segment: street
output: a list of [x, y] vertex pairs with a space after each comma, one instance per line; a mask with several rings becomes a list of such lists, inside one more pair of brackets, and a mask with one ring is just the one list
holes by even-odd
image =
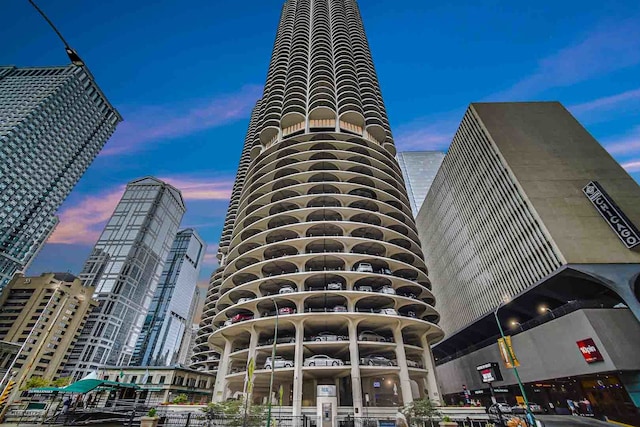
[[542, 416], [540, 415], [536, 417], [544, 422], [546, 427], [576, 426], [613, 426], [614, 424], [592, 419], [593, 418], [580, 417], [576, 416], [548, 415]]

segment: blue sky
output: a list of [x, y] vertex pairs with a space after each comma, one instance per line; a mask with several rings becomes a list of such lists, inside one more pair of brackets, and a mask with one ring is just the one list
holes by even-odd
[[[282, 0], [223, 1], [219, 0], [174, 0], [134, 1], [38, 0], [40, 4], [87, 63], [98, 82], [125, 120], [59, 211], [61, 224], [29, 270], [30, 275], [52, 270], [78, 273], [125, 185], [131, 179], [151, 174], [168, 180], [183, 190], [188, 208], [182, 226], [195, 226], [211, 246], [201, 277], [204, 282], [215, 267], [215, 252], [251, 109], [265, 79]], [[588, 129], [636, 178], [640, 179], [640, 1], [560, 1], [514, 2], [502, 0], [441, 2], [418, 0], [359, 0], [386, 105], [399, 150], [446, 149], [468, 103], [478, 101], [558, 100], [564, 103]], [[0, 5], [0, 63], [22, 66], [67, 64], [65, 52], [52, 31], [25, 0], [4, 0]]]

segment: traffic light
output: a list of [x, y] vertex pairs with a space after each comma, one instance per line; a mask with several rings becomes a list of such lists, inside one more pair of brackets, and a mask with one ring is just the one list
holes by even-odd
[[0, 396], [0, 407], [6, 404], [11, 393], [16, 384], [17, 383], [13, 380], [9, 380], [1, 395]]

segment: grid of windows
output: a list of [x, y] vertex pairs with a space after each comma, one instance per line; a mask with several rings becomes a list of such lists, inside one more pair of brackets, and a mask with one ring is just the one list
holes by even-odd
[[25, 269], [57, 225], [56, 211], [114, 131], [121, 118], [104, 96], [87, 69], [71, 65], [65, 67], [31, 68], [0, 67], [0, 289], [8, 282], [16, 270]]
[[441, 315], [441, 324], [446, 333], [454, 333], [497, 307], [505, 296], [513, 296], [563, 265], [560, 256], [546, 236], [531, 207], [517, 186], [515, 179], [503, 163], [496, 147], [489, 139], [471, 107], [465, 115], [425, 201], [425, 209], [418, 219], [418, 228], [422, 231], [421, 236], [431, 277], [436, 285], [434, 289]]
[[94, 297], [100, 305], [92, 312], [72, 352], [66, 370], [77, 378], [101, 365], [126, 365], [130, 363], [138, 337], [141, 332], [165, 262], [185, 210], [181, 195], [178, 190], [155, 178], [147, 177], [129, 183], [121, 199], [101, 235], [84, 267], [80, 277], [85, 285], [96, 286]]
[[405, 183], [413, 215], [416, 217], [420, 209], [445, 156], [445, 152], [433, 151], [417, 151], [415, 152], [404, 152], [398, 153], [397, 158]]

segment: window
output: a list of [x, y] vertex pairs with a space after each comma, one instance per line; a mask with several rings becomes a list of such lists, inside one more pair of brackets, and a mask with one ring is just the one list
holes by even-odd
[[166, 379], [166, 376], [160, 376], [158, 384], [164, 384]]

